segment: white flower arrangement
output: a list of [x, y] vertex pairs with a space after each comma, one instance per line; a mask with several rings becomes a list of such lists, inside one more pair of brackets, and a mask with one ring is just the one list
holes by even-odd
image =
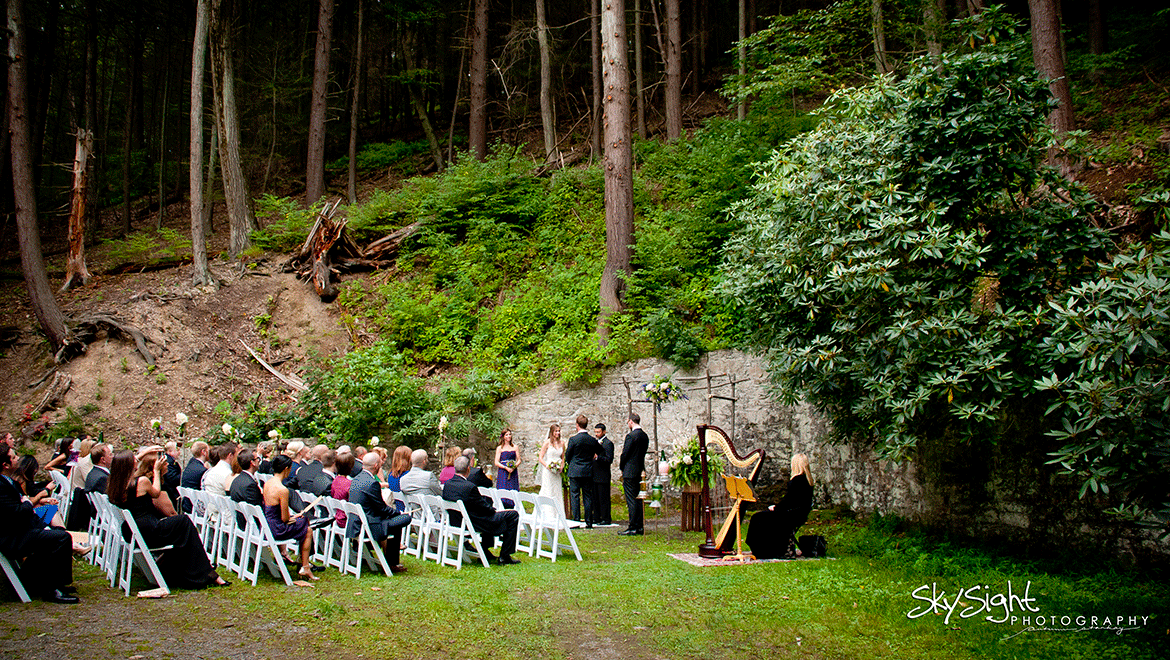
[[228, 435], [228, 436], [232, 435], [234, 429], [231, 424], [225, 422], [221, 427], [221, 431], [222, 431], [224, 435]]
[[660, 410], [663, 403], [667, 403], [671, 401], [687, 398], [680, 387], [673, 383], [670, 376], [665, 376], [657, 375], [648, 383], [644, 384], [642, 388], [644, 397], [655, 404], [656, 408]]
[[181, 427], [185, 426], [189, 422], [187, 415], [181, 412], [177, 412], [175, 416], [175, 420], [177, 424]]
[[439, 428], [440, 433], [443, 433], [447, 427], [449, 422], [447, 416], [443, 415], [440, 419], [438, 428]]
[[277, 429], [272, 429], [268, 431], [267, 436], [270, 440], [274, 441], [279, 441], [282, 436], [281, 432]]
[[369, 442], [370, 446], [378, 446], [380, 443], [380, 438], [377, 436], [372, 436]]

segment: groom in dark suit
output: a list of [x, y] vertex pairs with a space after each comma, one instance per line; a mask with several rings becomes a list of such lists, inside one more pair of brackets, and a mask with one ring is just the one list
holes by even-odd
[[637, 498], [649, 443], [648, 437], [640, 426], [640, 416], [636, 413], [630, 413], [628, 420], [628, 426], [630, 430], [625, 439], [620, 461], [620, 470], [622, 474], [623, 493], [627, 504], [629, 520], [628, 528], [619, 535], [643, 535], [642, 505]]
[[565, 449], [564, 460], [570, 483], [570, 497], [571, 519], [580, 520], [580, 499], [584, 499], [584, 509], [586, 528], [590, 530], [596, 521], [593, 494], [593, 461], [603, 451], [596, 438], [587, 431], [588, 419], [583, 413], [576, 417], [577, 432], [569, 439]]

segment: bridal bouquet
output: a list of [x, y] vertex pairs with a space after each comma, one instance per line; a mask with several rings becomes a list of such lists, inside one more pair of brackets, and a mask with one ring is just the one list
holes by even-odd
[[558, 461], [550, 461], [548, 464], [548, 469], [555, 474], [560, 474], [563, 469], [563, 465]]

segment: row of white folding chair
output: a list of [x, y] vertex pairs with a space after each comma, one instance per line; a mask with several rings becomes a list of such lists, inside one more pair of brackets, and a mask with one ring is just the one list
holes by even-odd
[[495, 510], [500, 511], [509, 509], [504, 501], [506, 499], [512, 501], [512, 510], [516, 510], [520, 516], [519, 520], [516, 547], [517, 551], [533, 555], [533, 546], [532, 540], [536, 537], [535, 521], [529, 507], [534, 507], [535, 498], [532, 494], [519, 491], [498, 489], [493, 487], [479, 487], [481, 494], [492, 499]]
[[192, 510], [189, 515], [199, 531], [204, 548], [214, 565], [223, 566], [239, 575], [241, 579], [256, 584], [261, 562], [266, 565], [272, 575], [291, 585], [292, 581], [284, 564], [282, 547], [290, 542], [276, 542], [260, 507], [234, 501], [227, 497], [196, 489], [180, 488], [180, 494], [192, 502]]
[[[464, 543], [470, 543], [480, 561], [485, 567], [489, 565], [485, 549], [481, 545], [480, 534], [474, 530], [470, 518], [462, 501], [449, 501], [428, 493], [420, 494], [424, 513], [432, 517], [431, 531], [422, 550], [425, 559], [434, 559], [441, 564], [455, 566], [457, 570], [461, 568], [466, 548]], [[437, 531], [435, 551], [431, 550], [430, 538]], [[458, 514], [461, 521], [457, 524], [453, 522], [454, 514]]]
[[429, 560], [440, 561], [441, 557], [439, 542], [442, 536], [441, 507], [435, 508], [428, 506], [424, 500], [424, 493], [404, 495], [405, 511], [412, 519], [411, 523], [406, 532], [408, 538], [405, 553], [425, 561]]
[[[162, 589], [169, 591], [155, 560], [155, 555], [173, 547], [169, 546], [150, 548], [146, 543], [136, 523], [129, 512], [112, 504], [105, 494], [95, 492], [86, 493], [95, 512], [90, 524], [90, 541], [93, 548], [89, 554], [94, 557], [92, 561], [105, 571], [112, 587], [116, 585], [129, 595], [131, 584], [132, 569], [136, 564], [148, 579]], [[122, 530], [124, 524], [130, 532], [130, 539], [123, 538]]]
[[[364, 512], [359, 505], [324, 495], [316, 502], [314, 515], [316, 519], [327, 517], [334, 521], [315, 530], [313, 560], [338, 569], [343, 573], [350, 573], [360, 578], [364, 566], [390, 575], [391, 571], [380, 544], [375, 540]], [[347, 533], [350, 517], [355, 517], [359, 522], [358, 536], [350, 538]], [[310, 493], [298, 492], [302, 500], [307, 505], [317, 498]], [[337, 524], [336, 519], [339, 512], [343, 514], [346, 525]]]

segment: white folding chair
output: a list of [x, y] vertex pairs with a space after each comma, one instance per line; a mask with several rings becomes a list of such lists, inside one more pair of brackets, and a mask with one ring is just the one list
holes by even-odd
[[[474, 530], [470, 518], [462, 501], [450, 501], [445, 499], [440, 501], [443, 508], [442, 522], [443, 526], [443, 536], [440, 545], [441, 553], [440, 564], [455, 566], [457, 570], [461, 569], [466, 548], [465, 543], [470, 542], [474, 548], [479, 559], [485, 567], [490, 566], [480, 540], [480, 534]], [[456, 518], [460, 519], [458, 523], [454, 522]]]
[[[385, 575], [392, 575], [391, 570], [385, 559], [384, 554], [379, 543], [374, 538], [366, 516], [361, 506], [350, 502], [341, 502], [347, 517], [347, 529], [352, 515], [360, 521], [357, 537], [350, 538], [347, 532], [342, 554], [343, 562], [341, 569], [343, 573], [351, 572], [360, 579], [363, 560], [369, 563], [371, 569], [375, 569], [380, 566]], [[370, 556], [364, 553], [368, 545], [370, 549]]]
[[413, 495], [406, 495], [397, 492], [395, 499], [403, 502], [404, 513], [412, 518], [408, 527], [403, 530], [404, 538], [406, 542], [405, 553], [415, 557], [421, 557], [421, 545], [423, 538], [422, 530], [423, 526], [423, 503]]
[[96, 554], [95, 564], [100, 566], [106, 573], [112, 588], [117, 585], [122, 564], [127, 561], [130, 556], [127, 542], [122, 535], [121, 528], [124, 520], [122, 510], [110, 503], [106, 495], [101, 492], [87, 493], [95, 512], [91, 522], [91, 544], [95, 538], [100, 539], [91, 554]]
[[274, 577], [282, 578], [287, 586], [292, 586], [292, 580], [285, 565], [281, 551], [282, 542], [275, 541], [260, 506], [240, 502], [236, 504], [237, 510], [245, 515], [247, 520], [245, 541], [242, 551], [239, 576], [241, 580], [250, 581], [254, 587], [257, 582], [261, 564], [265, 564]]
[[[537, 533], [534, 542], [536, 546], [536, 556], [549, 558], [555, 562], [559, 553], [559, 538], [562, 531], [566, 534], [568, 542], [578, 561], [583, 560], [566, 519], [557, 507], [552, 497], [537, 495]], [[549, 547], [545, 549], [546, 533], [548, 537]]]
[[535, 555], [538, 539], [538, 526], [539, 505], [535, 494], [522, 491], [514, 491], [515, 510], [519, 513], [517, 540], [516, 547], [517, 551], [524, 552], [531, 556]]
[[421, 505], [422, 521], [419, 542], [419, 551], [423, 560], [431, 560], [441, 563], [442, 559], [442, 547], [445, 541], [444, 536], [444, 525], [442, 521], [443, 511], [442, 499], [428, 493], [421, 493], [416, 496], [419, 500]]
[[49, 473], [53, 482], [57, 485], [57, 492], [56, 496], [59, 502], [59, 511], [63, 519], [67, 514], [72, 497], [72, 485], [70, 481], [62, 472], [55, 470], [50, 470]]
[[125, 595], [129, 596], [131, 585], [132, 568], [137, 565], [149, 580], [169, 594], [169, 589], [157, 565], [156, 556], [167, 550], [173, 549], [172, 545], [155, 548], [150, 548], [146, 543], [132, 515], [126, 510], [121, 510], [123, 520], [130, 530], [130, 538], [124, 548], [118, 587], [124, 589]]
[[21, 602], [26, 603], [32, 602], [20, 579], [14, 563], [8, 559], [9, 558], [0, 552], [0, 565]]
[[336, 523], [336, 516], [337, 512], [345, 513], [342, 501], [332, 497], [325, 497], [319, 504], [328, 510], [332, 523], [317, 530], [320, 535], [317, 540], [314, 547], [313, 561], [322, 563], [328, 567], [333, 567], [342, 570], [344, 558], [342, 547], [345, 539], [346, 525]]

